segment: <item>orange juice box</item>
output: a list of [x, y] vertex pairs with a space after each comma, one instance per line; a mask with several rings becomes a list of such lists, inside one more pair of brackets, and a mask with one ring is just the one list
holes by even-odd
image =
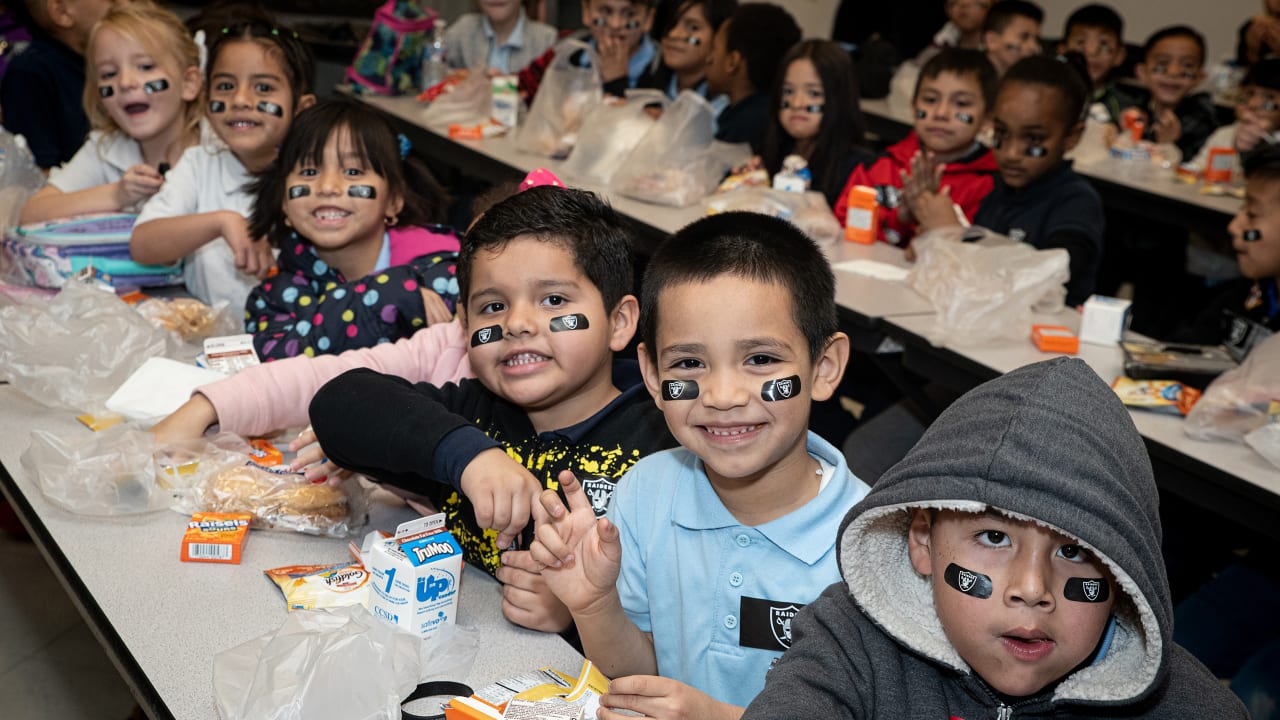
[[847, 201], [848, 208], [846, 217], [845, 240], [866, 244], [871, 244], [875, 242], [879, 221], [880, 208], [875, 189], [867, 186], [855, 186], [849, 190]]
[[242, 550], [246, 541], [252, 515], [245, 513], [229, 513], [197, 512], [192, 515], [182, 541], [180, 559], [185, 562], [208, 562], [240, 564]]

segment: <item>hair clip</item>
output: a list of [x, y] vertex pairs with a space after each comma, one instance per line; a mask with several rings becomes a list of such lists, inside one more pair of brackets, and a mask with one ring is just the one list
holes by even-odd
[[519, 186], [519, 191], [523, 191], [534, 187], [545, 186], [565, 187], [564, 183], [552, 172], [545, 168], [540, 167], [528, 173]]
[[398, 133], [396, 137], [398, 141], [399, 151], [401, 159], [406, 159], [408, 156], [413, 146], [410, 140], [402, 133]]

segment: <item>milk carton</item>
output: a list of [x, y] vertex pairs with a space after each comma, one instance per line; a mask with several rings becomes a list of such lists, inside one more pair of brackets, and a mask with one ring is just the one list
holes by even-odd
[[462, 550], [453, 536], [445, 527], [445, 515], [437, 514], [401, 524], [393, 537], [375, 542], [363, 559], [372, 577], [368, 608], [377, 617], [425, 637], [441, 627], [455, 623], [459, 585], [462, 569]]

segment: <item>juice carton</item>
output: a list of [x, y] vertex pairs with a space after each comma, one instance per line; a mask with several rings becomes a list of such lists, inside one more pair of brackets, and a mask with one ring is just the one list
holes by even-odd
[[445, 515], [438, 514], [402, 523], [393, 537], [374, 542], [369, 552], [364, 554], [365, 564], [371, 576], [372, 590], [369, 596], [369, 609], [375, 616], [425, 637], [441, 627], [454, 623], [462, 568], [462, 550], [453, 536], [445, 527]]

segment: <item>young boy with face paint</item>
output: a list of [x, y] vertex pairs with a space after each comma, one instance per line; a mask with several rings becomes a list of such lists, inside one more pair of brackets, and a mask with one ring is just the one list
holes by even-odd
[[984, 21], [982, 34], [984, 51], [1000, 76], [1019, 60], [1040, 52], [1039, 37], [1043, 20], [1043, 9], [1028, 0], [999, 0], [988, 12]]
[[[648, 73], [658, 54], [657, 46], [649, 34], [654, 15], [654, 0], [582, 0], [582, 21], [587, 30], [576, 32], [573, 37], [588, 41], [595, 49], [599, 57], [605, 93], [623, 98], [626, 89], [636, 87]], [[531, 102], [537, 91], [543, 76], [555, 57], [555, 48], [553, 47], [518, 72], [518, 87], [520, 94]], [[573, 59], [577, 64], [589, 64], [585, 56]]]
[[797, 641], [769, 674], [765, 687], [743, 718], [874, 718], [910, 707], [912, 716], [944, 718], [1245, 718], [1244, 707], [1201, 665], [1172, 641], [1172, 606], [1162, 558], [1158, 495], [1146, 449], [1127, 411], [1087, 364], [1077, 359], [1059, 358], [1024, 367], [974, 389], [944, 411], [906, 457], [879, 479], [873, 491], [846, 515], [838, 534], [841, 579], [795, 618]]
[[1170, 143], [1176, 145], [1184, 158], [1193, 158], [1217, 126], [1216, 113], [1211, 97], [1205, 92], [1193, 92], [1203, 79], [1205, 44], [1203, 36], [1191, 27], [1183, 25], [1161, 29], [1151, 36], [1144, 47], [1142, 60], [1135, 69], [1138, 80], [1146, 87], [1131, 91], [1131, 106], [1140, 109], [1145, 115], [1144, 139], [1163, 144]]
[[332, 463], [426, 496], [443, 511], [468, 560], [504, 582], [504, 614], [515, 623], [547, 631], [565, 631], [572, 621], [567, 610], [548, 592], [527, 551], [509, 549], [513, 539], [523, 538], [534, 497], [543, 489], [559, 490], [562, 470], [578, 478], [587, 491], [592, 511], [603, 515], [617, 479], [641, 457], [674, 444], [656, 408], [647, 400], [635, 361], [613, 359], [630, 341], [635, 331], [639, 304], [628, 291], [633, 286], [630, 233], [617, 213], [591, 193], [551, 185], [528, 189], [490, 208], [465, 235], [457, 269], [460, 296], [459, 317], [469, 338], [468, 358], [476, 379], [436, 387], [366, 370], [353, 370], [324, 385], [311, 402], [310, 415], [316, 436]]
[[835, 215], [842, 225], [847, 222], [849, 192], [856, 186], [874, 187], [881, 209], [877, 239], [901, 247], [906, 247], [918, 230], [918, 219], [911, 206], [922, 193], [935, 190], [941, 185], [951, 187], [951, 198], [971, 220], [982, 200], [993, 188], [996, 165], [993, 154], [976, 140], [993, 107], [998, 77], [986, 55], [979, 50], [945, 49], [933, 56], [920, 71], [913, 100], [916, 118], [913, 129], [904, 140], [891, 146], [874, 162], [855, 169], [848, 179], [834, 207]]
[[1091, 88], [1091, 116], [1118, 126], [1123, 107], [1132, 102], [1127, 95], [1120, 92], [1110, 74], [1124, 62], [1126, 51], [1123, 34], [1123, 19], [1113, 8], [1102, 4], [1089, 4], [1076, 9], [1066, 20], [1062, 39], [1057, 48], [1059, 53], [1074, 51], [1080, 53], [1086, 61]]
[[[606, 519], [598, 520], [574, 479], [563, 477], [566, 500], [545, 491], [534, 509], [538, 536], [531, 549], [548, 585], [572, 611], [586, 654], [612, 681], [598, 717], [610, 720], [629, 710], [651, 718], [735, 718], [763, 686], [770, 666], [792, 642], [791, 619], [837, 577], [834, 532], [840, 516], [869, 490], [848, 468], [840, 452], [808, 429], [811, 401], [828, 399], [838, 384], [849, 354], [849, 339], [837, 329], [833, 272], [815, 244], [787, 222], [751, 213], [727, 213], [697, 221], [678, 232], [655, 252], [644, 277], [640, 356], [646, 385], [682, 447], [641, 460], [620, 483]], [[732, 323], [710, 308], [734, 306]]]

